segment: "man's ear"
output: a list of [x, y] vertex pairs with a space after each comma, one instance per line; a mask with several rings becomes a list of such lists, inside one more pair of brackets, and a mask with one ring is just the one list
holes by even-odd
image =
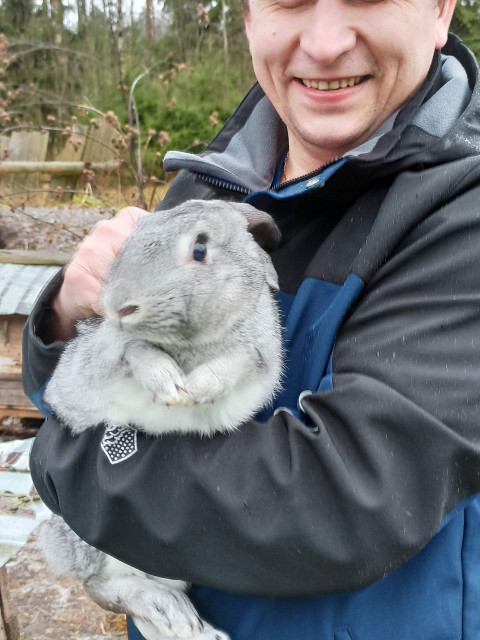
[[445, 44], [447, 40], [450, 25], [456, 4], [456, 0], [437, 0], [438, 12], [436, 28], [436, 38], [435, 49], [441, 49]]

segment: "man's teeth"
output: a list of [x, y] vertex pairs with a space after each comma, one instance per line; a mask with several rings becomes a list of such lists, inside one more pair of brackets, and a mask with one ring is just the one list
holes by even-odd
[[302, 83], [308, 88], [312, 88], [325, 91], [326, 90], [335, 90], [341, 88], [351, 87], [360, 83], [362, 76], [357, 76], [348, 79], [344, 78], [345, 79], [336, 80], [328, 82], [326, 81], [318, 81], [314, 80], [302, 79]]

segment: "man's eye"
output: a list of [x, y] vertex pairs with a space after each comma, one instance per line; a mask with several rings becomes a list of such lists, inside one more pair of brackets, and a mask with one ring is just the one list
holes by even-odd
[[277, 4], [283, 8], [291, 9], [296, 8], [302, 6], [302, 4], [306, 4], [301, 0], [277, 0]]
[[313, 4], [314, 0], [277, 0], [277, 4], [283, 8], [292, 9], [305, 8]]
[[386, 0], [351, 0], [349, 1], [353, 4], [364, 5], [373, 5], [380, 4], [386, 2]]
[[198, 243], [198, 242], [194, 244], [193, 249], [193, 258], [195, 261], [202, 262], [206, 259], [207, 252], [207, 248], [205, 244], [203, 243]]

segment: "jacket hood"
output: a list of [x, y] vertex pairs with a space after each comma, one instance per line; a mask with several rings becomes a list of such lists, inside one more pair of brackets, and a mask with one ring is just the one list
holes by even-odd
[[[390, 116], [366, 142], [346, 154], [348, 162], [371, 171], [374, 165], [382, 166], [382, 173], [404, 169], [417, 164], [427, 165], [447, 162], [459, 157], [478, 154], [480, 143], [480, 87], [478, 66], [472, 53], [456, 36], [451, 34], [443, 51], [435, 53], [428, 75], [420, 89], [407, 104]], [[239, 188], [247, 193], [266, 190], [271, 186], [276, 168], [288, 145], [286, 128], [260, 86], [255, 84], [211, 144], [200, 154], [171, 151], [166, 154], [163, 167], [168, 172], [185, 169]]]

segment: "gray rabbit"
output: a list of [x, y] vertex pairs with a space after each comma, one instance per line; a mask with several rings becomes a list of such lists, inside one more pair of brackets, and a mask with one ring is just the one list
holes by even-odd
[[[168, 210], [141, 217], [110, 268], [103, 294], [105, 317], [79, 322], [78, 336], [67, 345], [46, 390], [45, 398], [59, 418], [76, 434], [103, 422], [108, 430], [140, 429], [150, 433], [176, 432], [196, 432], [204, 436], [236, 428], [270, 401], [280, 385], [282, 366], [281, 328], [274, 294], [278, 289], [277, 276], [266, 250], [276, 247], [281, 234], [270, 216], [246, 204], [192, 200]], [[185, 594], [186, 583], [149, 576], [89, 546], [74, 534], [60, 518], [54, 518], [43, 531], [41, 543], [50, 566], [60, 573], [71, 573], [81, 580], [91, 596], [105, 608], [130, 614], [146, 640], [168, 639], [223, 640], [228, 637], [201, 620]]]

